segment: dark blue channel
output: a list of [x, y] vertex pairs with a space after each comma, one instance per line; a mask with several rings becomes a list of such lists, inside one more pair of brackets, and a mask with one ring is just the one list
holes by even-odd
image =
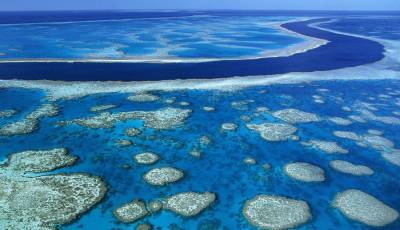
[[248, 60], [230, 60], [196, 63], [87, 63], [83, 62], [67, 63], [41, 63], [37, 62], [7, 63], [0, 63], [0, 79], [16, 79], [37, 80], [42, 79], [72, 81], [148, 81], [178, 79], [197, 79], [222, 78], [238, 76], [282, 74], [292, 72], [306, 72], [331, 70], [368, 64], [381, 60], [384, 56], [384, 47], [380, 43], [366, 39], [333, 33], [308, 26], [313, 23], [323, 22], [330, 19], [326, 18], [284, 24], [283, 27], [292, 31], [308, 36], [328, 40], [329, 43], [321, 47], [287, 57], [279, 57]]

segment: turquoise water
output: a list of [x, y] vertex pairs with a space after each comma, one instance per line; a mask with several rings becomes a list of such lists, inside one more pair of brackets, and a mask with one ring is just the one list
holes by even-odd
[[301, 38], [283, 33], [278, 29], [274, 28], [271, 24], [293, 19], [296, 17], [270, 16], [214, 16], [200, 15], [188, 17], [152, 18], [87, 21], [75, 21], [67, 22], [7, 24], [0, 25], [0, 60], [17, 59], [149, 59], [153, 60], [174, 59], [204, 59], [211, 58], [222, 59], [227, 58], [260, 57], [266, 53], [288, 47], [305, 41]]
[[[351, 188], [359, 189], [374, 196], [396, 210], [400, 212], [400, 178], [398, 174], [400, 167], [389, 162], [376, 150], [359, 146], [355, 142], [334, 136], [333, 131], [351, 131], [361, 135], [372, 129], [382, 131], [384, 137], [392, 141], [396, 150], [400, 148], [399, 124], [384, 124], [381, 120], [369, 120], [365, 123], [354, 122], [348, 126], [339, 126], [326, 119], [335, 116], [346, 118], [350, 115], [359, 115], [358, 109], [362, 103], [368, 103], [378, 110], [371, 111], [376, 115], [400, 119], [400, 80], [380, 80], [354, 81], [319, 81], [308, 83], [252, 87], [231, 92], [198, 90], [164, 91], [149, 92], [160, 97], [158, 101], [139, 103], [127, 100], [128, 94], [117, 93], [92, 95], [70, 100], [58, 100], [54, 102], [60, 109], [60, 115], [41, 119], [37, 130], [31, 134], [8, 137], [0, 135], [0, 162], [9, 154], [22, 151], [67, 147], [73, 155], [79, 156], [79, 161], [73, 166], [60, 169], [53, 172], [85, 172], [102, 177], [109, 188], [106, 197], [96, 206], [73, 223], [59, 228], [63, 230], [86, 229], [132, 229], [140, 223], [149, 222], [157, 229], [174, 229], [178, 227], [189, 230], [222, 229], [254, 229], [241, 213], [244, 202], [259, 194], [279, 195], [306, 201], [311, 206], [312, 220], [298, 228], [302, 230], [321, 229], [376, 229], [348, 219], [330, 204], [336, 193]], [[19, 58], [130, 58], [134, 57], [169, 58], [225, 58], [260, 55], [261, 51], [279, 49], [298, 42], [298, 38], [284, 35], [266, 23], [302, 18], [294, 17], [238, 16], [226, 16], [212, 16], [63, 23], [52, 23], [0, 26], [0, 59]], [[117, 123], [113, 129], [92, 129], [76, 125], [56, 126], [56, 122], [93, 116], [89, 109], [93, 106], [105, 104], [117, 105], [111, 112], [144, 110], [149, 111], [167, 107], [191, 109], [192, 113], [182, 126], [169, 130], [158, 130], [144, 127], [143, 122], [138, 120]], [[113, 210], [134, 199], [141, 199], [147, 202], [185, 191], [208, 192], [217, 193], [217, 202], [196, 217], [185, 218], [166, 211], [151, 215], [133, 224], [121, 224], [112, 214]], [[323, 121], [296, 125], [300, 141], [267, 142], [259, 134], [246, 128], [246, 123], [257, 124], [268, 122], [283, 122], [265, 112], [255, 112], [262, 105], [273, 111], [289, 108], [294, 108], [319, 115]], [[398, 18], [382, 16], [338, 17], [338, 21], [321, 26], [339, 31], [398, 41]], [[44, 91], [0, 87], [0, 111], [13, 109], [18, 112], [13, 116], [0, 118], [0, 127], [21, 119], [41, 105], [48, 102]], [[307, 183], [293, 180], [283, 173], [283, 165], [296, 161], [308, 162], [323, 168], [328, 179], [321, 183]], [[172, 166], [185, 171], [185, 177], [176, 183], [161, 187], [153, 187], [143, 181], [142, 175], [154, 167]], [[354, 176], [338, 172], [329, 166], [329, 161], [338, 159], [367, 166], [376, 172], [371, 176]], [[334, 141], [347, 150], [349, 154], [327, 154], [319, 150], [303, 146], [300, 142], [312, 139]], [[150, 166], [140, 165], [134, 162], [133, 155], [150, 150], [162, 158], [157, 164]], [[239, 126], [234, 132], [221, 131], [221, 124], [231, 121]], [[139, 128], [143, 132], [135, 137], [128, 137], [124, 134], [125, 128]], [[133, 146], [119, 147], [114, 142], [119, 139], [128, 139], [134, 142]], [[379, 229], [392, 230], [400, 229], [400, 219], [392, 223]], [[213, 141], [207, 146], [199, 146], [199, 138], [205, 135]], [[252, 157], [258, 162], [254, 165], [247, 165], [242, 162], [245, 157]], [[195, 147], [203, 153], [200, 158], [193, 157], [189, 153]], [[233, 109], [231, 102], [254, 101]], [[392, 62], [386, 69], [399, 70], [399, 63]], [[216, 112], [205, 112], [203, 106], [216, 107]], [[320, 96], [325, 103], [319, 104], [314, 101], [314, 95]], [[176, 97], [176, 103], [168, 104], [164, 101]], [[242, 114], [251, 117], [251, 121], [241, 120]], [[266, 170], [261, 166], [265, 163], [271, 164], [271, 169]], [[342, 106], [349, 106], [353, 111], [343, 111]], [[179, 105], [181, 101], [190, 102], [189, 106]], [[378, 71], [365, 74], [383, 75]]]
[[[39, 129], [33, 134], [9, 137], [0, 136], [0, 160], [8, 154], [29, 149], [45, 149], [67, 147], [71, 154], [79, 156], [77, 165], [58, 170], [58, 172], [86, 172], [103, 177], [109, 188], [108, 196], [97, 206], [74, 223], [60, 229], [132, 229], [136, 224], [121, 224], [112, 215], [112, 211], [123, 204], [137, 198], [147, 201], [168, 196], [182, 191], [215, 192], [218, 198], [215, 204], [195, 218], [184, 218], [166, 211], [144, 218], [140, 223], [147, 221], [160, 229], [171, 229], [174, 225], [186, 229], [253, 229], [241, 214], [243, 203], [258, 194], [275, 194], [307, 201], [312, 209], [312, 220], [298, 229], [371, 229], [365, 225], [347, 219], [337, 210], [330, 206], [335, 193], [351, 188], [360, 189], [378, 198], [396, 210], [400, 210], [400, 181], [398, 175], [399, 167], [388, 162], [375, 150], [358, 146], [354, 142], [334, 136], [333, 131], [344, 130], [365, 134], [368, 129], [376, 129], [384, 132], [383, 136], [395, 143], [395, 148], [400, 148], [399, 126], [373, 121], [362, 123], [355, 122], [348, 126], [338, 126], [325, 119], [334, 116], [345, 117], [358, 114], [355, 110], [348, 112], [341, 110], [342, 105], [352, 107], [362, 102], [367, 102], [377, 108], [376, 115], [398, 117], [393, 112], [400, 110], [399, 81], [324, 81], [305, 84], [263, 86], [229, 92], [195, 90], [169, 92], [157, 91], [151, 92], [161, 97], [158, 101], [142, 103], [127, 101], [127, 94], [104, 94], [87, 96], [80, 99], [55, 101], [61, 111], [57, 117], [41, 119]], [[92, 116], [89, 107], [103, 104], [114, 104], [119, 106], [110, 111], [153, 110], [169, 106], [192, 109], [193, 113], [180, 128], [169, 130], [157, 130], [143, 127], [143, 122], [133, 121], [117, 123], [115, 128], [96, 130], [75, 125], [56, 127], [54, 122]], [[267, 142], [257, 133], [246, 128], [241, 114], [253, 117], [250, 123], [281, 122], [267, 113], [256, 114], [256, 107], [266, 106], [272, 111], [288, 108], [294, 108], [317, 114], [325, 120], [319, 122], [296, 125], [300, 141]], [[0, 98], [8, 98], [12, 101], [0, 104], [0, 111], [6, 109], [18, 109], [21, 115], [27, 113], [46, 101], [44, 92], [18, 89], [0, 89]], [[325, 170], [327, 181], [320, 183], [306, 183], [293, 180], [285, 175], [282, 168], [285, 164], [294, 161], [305, 161], [319, 166]], [[167, 165], [182, 169], [186, 175], [181, 181], [162, 187], [153, 187], [145, 183], [141, 177], [148, 169]], [[333, 159], [340, 159], [368, 166], [376, 172], [371, 176], [358, 177], [334, 171], [328, 164]], [[300, 142], [313, 139], [335, 141], [350, 152], [345, 155], [329, 154], [303, 146]], [[161, 161], [153, 166], [138, 165], [133, 160], [134, 154], [149, 150], [160, 155]], [[198, 139], [205, 134], [213, 141], [210, 145], [200, 147], [203, 156], [199, 159], [188, 154], [198, 143]], [[235, 132], [220, 132], [220, 126], [226, 122], [232, 122], [240, 126]], [[142, 129], [142, 134], [135, 137], [126, 137], [123, 130], [129, 127]], [[136, 145], [125, 147], [116, 147], [115, 139], [131, 139]], [[255, 100], [237, 109], [232, 108], [231, 101]], [[246, 157], [252, 157], [257, 160], [257, 165], [246, 165], [241, 161]], [[398, 220], [382, 229], [400, 229], [400, 221]], [[313, 101], [313, 95], [320, 95], [326, 103], [318, 104]], [[204, 112], [202, 106], [216, 107], [216, 112]], [[11, 122], [18, 118], [11, 117], [0, 120], [0, 124]], [[163, 101], [176, 96], [176, 103], [170, 105]], [[272, 168], [267, 171], [261, 166], [268, 162]], [[183, 101], [190, 102], [189, 106], [178, 105]], [[382, 93], [391, 98], [378, 96]], [[125, 163], [130, 169], [124, 168]]]

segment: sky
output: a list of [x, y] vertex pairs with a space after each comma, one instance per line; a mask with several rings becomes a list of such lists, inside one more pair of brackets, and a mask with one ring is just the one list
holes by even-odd
[[262, 10], [400, 10], [400, 0], [0, 0], [0, 11], [36, 10], [81, 10], [120, 9], [131, 10], [154, 9], [236, 9], [249, 10], [253, 9]]

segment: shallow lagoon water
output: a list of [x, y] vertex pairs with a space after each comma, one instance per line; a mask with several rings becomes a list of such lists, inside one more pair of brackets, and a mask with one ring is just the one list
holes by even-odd
[[[349, 220], [330, 205], [336, 193], [352, 187], [373, 195], [396, 210], [400, 210], [400, 184], [398, 176], [399, 167], [388, 162], [374, 149], [361, 147], [349, 140], [336, 137], [333, 132], [339, 130], [351, 131], [365, 135], [370, 128], [385, 132], [382, 136], [394, 142], [396, 148], [400, 148], [399, 126], [373, 121], [365, 123], [354, 122], [346, 127], [330, 122], [326, 118], [337, 116], [345, 118], [349, 115], [357, 115], [356, 109], [360, 102], [368, 102], [378, 109], [374, 115], [397, 117], [392, 112], [399, 110], [399, 81], [379, 81], [326, 81], [287, 85], [262, 86], [229, 92], [193, 90], [168, 92], [160, 91], [150, 92], [161, 98], [153, 102], [134, 102], [127, 100], [128, 94], [108, 94], [90, 95], [79, 99], [55, 101], [61, 111], [58, 116], [41, 120], [38, 130], [32, 134], [0, 138], [1, 158], [5, 158], [7, 154], [27, 150], [67, 147], [71, 154], [79, 156], [79, 162], [74, 166], [57, 170], [57, 172], [85, 172], [103, 177], [109, 188], [106, 198], [94, 208], [75, 222], [60, 229], [132, 229], [136, 224], [121, 224], [112, 215], [113, 210], [134, 199], [142, 199], [147, 202], [182, 192], [190, 191], [203, 192], [208, 191], [217, 193], [217, 202], [195, 218], [184, 218], [167, 211], [149, 216], [138, 222], [146, 221], [162, 229], [172, 229], [173, 224], [184, 229], [253, 229], [241, 213], [244, 202], [259, 194], [279, 195], [307, 201], [310, 206], [313, 219], [298, 229], [371, 229], [365, 225]], [[115, 128], [98, 130], [75, 125], [56, 127], [55, 122], [92, 116], [91, 106], [113, 104], [119, 106], [108, 111], [114, 112], [140, 110], [149, 111], [169, 106], [193, 110], [192, 114], [181, 127], [169, 130], [157, 130], [143, 127], [143, 122], [137, 120], [116, 123]], [[322, 121], [294, 125], [298, 128], [299, 141], [268, 142], [261, 138], [258, 133], [246, 128], [246, 122], [240, 119], [241, 114], [252, 117], [251, 123], [280, 122], [266, 112], [256, 112], [257, 107], [265, 106], [272, 111], [289, 108], [294, 108], [319, 115]], [[0, 89], [0, 98], [33, 97], [36, 104], [28, 100], [17, 100], [0, 105], [0, 110], [17, 108], [23, 114], [32, 111], [40, 104], [46, 102], [45, 92], [17, 89]], [[319, 183], [307, 183], [294, 180], [285, 175], [283, 168], [286, 163], [300, 161], [320, 166], [325, 172], [327, 181]], [[142, 178], [143, 174], [154, 167], [172, 166], [185, 171], [185, 177], [178, 182], [161, 187], [150, 186]], [[375, 173], [371, 176], [358, 177], [338, 172], [329, 167], [329, 160], [344, 160], [370, 167]], [[347, 150], [349, 154], [329, 154], [304, 146], [299, 142], [313, 139], [334, 141]], [[148, 166], [135, 163], [133, 155], [146, 151], [156, 153], [161, 157], [158, 163]], [[139, 128], [143, 133], [133, 137], [124, 135], [125, 128]], [[221, 131], [221, 125], [228, 122], [239, 125], [236, 131]], [[119, 139], [127, 139], [136, 144], [120, 148], [114, 142]], [[255, 100], [235, 109], [230, 103], [245, 100]], [[210, 145], [199, 145], [199, 138], [205, 135], [211, 139]], [[382, 229], [400, 229], [400, 221], [398, 220]], [[189, 153], [194, 147], [202, 153], [200, 158], [193, 157]], [[242, 162], [247, 157], [253, 157], [257, 163], [251, 166]], [[319, 95], [326, 102], [322, 104], [314, 102], [313, 95]], [[1, 118], [2, 124], [14, 121], [19, 117]], [[176, 102], [170, 105], [163, 101], [176, 96]], [[216, 108], [214, 112], [203, 111], [204, 105]], [[342, 111], [343, 105], [352, 108], [352, 112]], [[272, 169], [266, 170], [261, 166], [268, 162]], [[180, 106], [181, 101], [189, 102], [190, 106]], [[391, 95], [390, 99], [378, 95], [382, 94]]]
[[213, 16], [203, 15], [188, 17], [172, 17], [166, 18], [145, 18], [110, 20], [39, 23], [6, 24], [0, 25], [0, 33], [4, 36], [0, 37], [0, 60], [40, 59], [49, 60], [88, 60], [92, 59], [117, 60], [141, 59], [158, 61], [172, 59], [205, 59], [210, 58], [221, 59], [228, 58], [257, 57], [264, 56], [271, 52], [301, 43], [305, 40], [295, 35], [284, 33], [272, 25], [288, 20], [294, 19], [294, 17], [248, 16]]

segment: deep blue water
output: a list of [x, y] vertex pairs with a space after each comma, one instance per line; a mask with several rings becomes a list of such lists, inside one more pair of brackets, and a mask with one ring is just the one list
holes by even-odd
[[305, 17], [319, 17], [328, 15], [337, 17], [342, 16], [385, 16], [392, 15], [399, 16], [400, 12], [396, 11], [309, 11], [305, 10], [301, 11], [294, 11], [276, 10], [272, 11], [264, 10], [252, 11], [246, 10], [237, 10], [233, 11], [225, 10], [180, 10], [158, 11], [114, 11], [108, 10], [110, 11], [22, 11], [18, 12], [8, 11], [2, 11], [0, 14], [0, 24], [29, 23], [58, 22], [84, 21], [97, 20], [131, 19], [156, 18], [186, 17], [193, 16], [200, 16], [204, 15], [215, 16], [265, 16], [267, 15], [280, 17], [284, 16]]
[[[366, 64], [375, 62], [383, 58], [384, 49], [381, 44], [365, 39], [331, 33], [308, 27], [308, 23], [317, 21], [288, 23], [284, 26], [298, 33], [328, 40], [329, 44], [310, 51], [286, 57], [266, 58], [251, 60], [242, 60], [216, 61], [201, 63], [170, 63], [166, 64], [146, 63], [18, 63], [0, 63], [0, 78], [5, 79], [17, 78], [22, 79], [46, 79], [71, 81], [76, 80], [137, 80], [149, 80], [201, 78], [212, 78], [255, 75], [265, 75], [295, 72], [308, 72], [320, 70], [329, 70]], [[216, 11], [184, 12], [179, 12], [160, 13], [160, 17], [210, 16], [215, 17], [259, 17], [266, 16], [279, 19], [290, 17], [316, 17], [326, 19], [336, 19], [341, 20], [354, 15], [365, 18], [391, 16], [396, 19], [397, 12], [349, 12], [345, 13], [335, 12], [268, 12], [229, 11], [225, 12]], [[42, 20], [39, 13], [28, 13], [24, 17], [17, 13], [5, 13], [0, 19], [0, 23], [41, 22], [45, 21], [58, 22], [88, 20], [115, 19], [139, 18], [156, 17], [155, 12], [144, 12], [135, 14], [131, 12], [100, 12], [88, 13], [86, 17], [84, 12], [76, 12], [72, 13], [64, 12], [57, 16], [51, 13], [42, 12]], [[254, 41], [263, 37], [249, 38], [245, 41], [231, 41], [227, 43], [218, 43], [214, 47], [173, 35], [180, 42], [188, 42], [196, 49], [183, 51], [175, 50], [171, 54], [189, 58], [193, 58], [200, 55], [212, 57], [235, 57], [260, 51], [253, 48], [227, 50], [218, 46], [232, 44], [243, 46], [248, 46], [245, 42], [250, 40], [253, 45]], [[134, 47], [122, 49], [141, 55], [155, 52], [153, 43], [151, 45], [151, 35], [143, 33], [141, 37], [149, 40], [139, 51]], [[357, 23], [345, 23], [343, 31], [347, 32], [356, 31], [360, 23], [369, 24], [368, 20]], [[384, 29], [378, 30], [382, 35], [389, 26], [393, 32], [397, 27], [396, 21], [388, 20]], [[104, 50], [108, 54], [113, 55], [113, 50]], [[225, 34], [216, 34], [222, 39]], [[288, 41], [284, 44], [292, 43]]]
[[[385, 94], [400, 88], [400, 81], [339, 81], [315, 82], [307, 84], [280, 85], [249, 88], [233, 92], [203, 91], [198, 90], [167, 92], [151, 92], [162, 97], [159, 101], [147, 103], [134, 103], [126, 100], [127, 94], [106, 94], [90, 96], [73, 100], [62, 100], [55, 102], [61, 109], [61, 113], [56, 117], [43, 119], [38, 130], [32, 134], [12, 137], [0, 137], [0, 159], [5, 158], [8, 153], [32, 149], [43, 149], [59, 147], [67, 147], [72, 154], [79, 156], [79, 162], [74, 166], [58, 170], [58, 172], [86, 172], [103, 177], [109, 188], [106, 199], [76, 222], [60, 229], [133, 229], [135, 224], [120, 224], [112, 216], [112, 210], [133, 199], [138, 198], [148, 201], [183, 191], [211, 191], [217, 193], [219, 201], [196, 218], [183, 218], [166, 211], [150, 216], [139, 222], [148, 221], [161, 229], [165, 229], [174, 224], [184, 229], [204, 229], [207, 224], [214, 225], [214, 229], [253, 229], [241, 215], [241, 209], [244, 201], [258, 194], [277, 194], [307, 201], [312, 209], [313, 220], [298, 229], [372, 229], [366, 226], [347, 219], [330, 205], [335, 193], [350, 188], [360, 189], [371, 194], [397, 210], [400, 210], [400, 182], [398, 174], [399, 167], [388, 163], [375, 150], [358, 146], [353, 142], [336, 137], [331, 133], [336, 130], [347, 130], [362, 134], [371, 129], [384, 130], [384, 136], [394, 142], [396, 148], [400, 148], [399, 126], [370, 121], [365, 124], [355, 122], [349, 126], [339, 126], [327, 121], [297, 125], [301, 141], [316, 139], [335, 141], [351, 152], [346, 155], [328, 154], [302, 146], [298, 141], [276, 142], [268, 142], [260, 138], [259, 134], [247, 129], [239, 115], [254, 115], [257, 106], [266, 106], [273, 111], [286, 108], [296, 108], [304, 111], [316, 113], [322, 117], [338, 116], [345, 117], [353, 113], [342, 111], [339, 107], [350, 106], [360, 101], [371, 103], [380, 110], [373, 112], [378, 115], [395, 116], [391, 113], [400, 109], [395, 103], [400, 99], [398, 95], [389, 99], [379, 98], [378, 94]], [[92, 116], [88, 111], [93, 105], [110, 104], [119, 105], [112, 112], [136, 110], [152, 110], [168, 106], [162, 101], [175, 96], [178, 100], [172, 107], [180, 107], [178, 103], [184, 100], [192, 104], [188, 107], [194, 111], [181, 128], [161, 131], [143, 127], [142, 122], [134, 121], [116, 124], [115, 128], [95, 130], [74, 125], [56, 128], [53, 124], [57, 121]], [[19, 99], [0, 104], [0, 110], [16, 108], [22, 113], [27, 113], [46, 101], [44, 92], [17, 89], [0, 89], [0, 98]], [[326, 171], [327, 181], [322, 183], [306, 183], [295, 181], [285, 176], [282, 170], [283, 165], [293, 161], [303, 161], [316, 164]], [[174, 166], [185, 171], [186, 177], [178, 183], [156, 188], [145, 183], [141, 177], [148, 169], [165, 165]], [[327, 164], [335, 158], [369, 166], [375, 171], [375, 175], [360, 177], [347, 175], [335, 171]], [[132, 155], [143, 151], [152, 151], [160, 155], [162, 160], [154, 166], [141, 166], [134, 163]], [[130, 138], [136, 145], [124, 148], [116, 147], [113, 140], [127, 137], [123, 133], [126, 127], [136, 127], [144, 131], [140, 136]], [[188, 154], [199, 138], [204, 135], [210, 136], [212, 145], [200, 148], [203, 154], [198, 160]], [[231, 102], [250, 99], [255, 100], [241, 111], [231, 108]], [[233, 122], [239, 125], [237, 132], [220, 132], [220, 125], [226, 122]], [[264, 114], [253, 119], [252, 123], [260, 123], [274, 120], [269, 114]], [[257, 161], [256, 165], [245, 165], [242, 161], [246, 156], [254, 157]], [[313, 102], [312, 96], [318, 94], [325, 100], [325, 104], [318, 104]], [[400, 229], [400, 219], [382, 229]], [[217, 112], [207, 113], [202, 110], [202, 106], [214, 106]], [[270, 163], [272, 167], [268, 172], [260, 166], [264, 163]], [[321, 88], [329, 89], [329, 92], [317, 92]], [[259, 94], [259, 90], [267, 90], [267, 94]], [[130, 165], [131, 169], [123, 169], [124, 164]], [[10, 118], [1, 122], [10, 122], [14, 118]]]
[[[369, 17], [356, 17], [342, 18], [332, 23], [328, 23], [324, 25], [324, 27], [340, 31], [372, 37], [385, 39], [392, 40], [400, 40], [400, 33], [398, 29], [400, 26], [400, 16], [371, 16]], [[382, 31], [386, 31], [383, 34]]]

